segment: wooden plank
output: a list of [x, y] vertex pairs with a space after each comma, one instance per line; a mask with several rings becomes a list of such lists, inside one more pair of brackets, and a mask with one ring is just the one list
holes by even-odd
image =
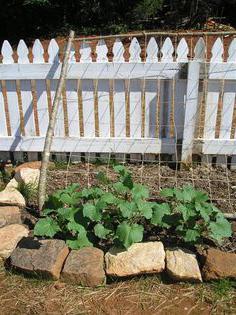
[[155, 80], [149, 80], [145, 82], [145, 130], [144, 134], [146, 138], [147, 137], [154, 138], [156, 134], [156, 122], [157, 102], [157, 81]]
[[99, 80], [98, 83], [98, 111], [99, 131], [99, 136], [102, 137], [109, 137], [110, 135], [110, 112], [109, 99], [110, 101], [109, 94], [109, 80]]
[[142, 118], [141, 99], [142, 95], [141, 82], [140, 80], [131, 80], [130, 83], [129, 103], [130, 105], [130, 137], [133, 138], [137, 138], [141, 137], [141, 130]]
[[214, 155], [236, 155], [236, 139], [226, 139], [228, 140], [220, 139], [205, 139], [203, 140], [195, 140], [195, 145], [194, 152], [198, 153]]
[[95, 123], [94, 102], [94, 89], [93, 80], [82, 80], [81, 82], [82, 90], [82, 94], [83, 114], [84, 134], [84, 137], [94, 137], [95, 135]]
[[[57, 136], [64, 136], [65, 134], [65, 127], [64, 118], [63, 105], [62, 98], [61, 98], [58, 109], [56, 123], [54, 131], [54, 135]], [[55, 96], [57, 85], [57, 80], [51, 80], [50, 83], [51, 97], [52, 102]]]
[[220, 82], [216, 81], [212, 81], [208, 83], [208, 88], [207, 95], [205, 112], [204, 131], [203, 138], [206, 139], [213, 139], [215, 138], [216, 124], [217, 115], [219, 98], [220, 90]]
[[219, 138], [226, 139], [230, 139], [231, 135], [231, 130], [233, 121], [233, 117], [235, 102], [235, 91], [234, 93], [235, 87], [235, 81], [234, 83], [226, 82], [224, 86], [223, 105], [221, 116], [221, 121]]
[[6, 114], [5, 110], [4, 99], [2, 89], [2, 85], [0, 85], [0, 136], [6, 136], [8, 135], [7, 126]]
[[184, 163], [188, 163], [192, 161], [192, 156], [194, 136], [196, 122], [197, 118], [198, 104], [198, 93], [199, 81], [200, 63], [197, 61], [189, 61], [187, 89], [185, 114], [183, 138], [182, 153], [181, 161]]
[[22, 104], [23, 114], [24, 120], [24, 124], [25, 136], [32, 136], [36, 135], [35, 122], [34, 118], [33, 99], [31, 88], [31, 84], [30, 80], [24, 80], [20, 81], [20, 89]]
[[45, 136], [47, 131], [49, 121], [48, 102], [47, 94], [46, 81], [44, 80], [36, 80], [35, 84], [37, 101], [38, 125], [39, 123], [39, 133], [41, 136]]
[[[157, 154], [161, 152], [163, 153], [172, 154], [175, 152], [175, 144], [174, 139], [170, 139], [142, 138], [96, 138], [62, 137], [54, 136], [52, 147], [52, 152], [89, 152], [112, 153], [151, 153]], [[0, 137], [0, 151], [10, 151], [8, 150], [31, 152], [43, 152], [45, 137], [22, 137]]]
[[115, 137], [123, 137], [123, 139], [126, 135], [126, 121], [125, 100], [125, 81], [123, 80], [115, 80], [114, 83], [114, 94], [113, 98], [114, 102], [114, 131]]
[[[144, 77], [152, 79], [158, 78], [163, 79], [170, 79], [179, 75], [182, 76], [185, 71], [185, 67], [186, 63], [180, 62], [165, 62], [147, 63], [141, 62], [121, 63], [117, 62], [103, 63], [97, 63], [72, 63], [69, 65], [67, 79], [123, 79], [127, 78], [134, 79], [141, 79]], [[17, 79], [21, 80], [34, 79], [59, 79], [61, 67], [61, 63], [48, 64], [50, 63], [44, 64], [0, 64], [0, 80], [13, 80]], [[183, 73], [180, 72], [182, 68]]]
[[79, 114], [78, 95], [78, 81], [76, 80], [66, 80], [66, 94], [67, 104], [68, 120], [69, 136], [78, 136], [80, 135], [79, 124]]
[[20, 135], [21, 133], [21, 129], [19, 107], [18, 98], [16, 88], [16, 82], [12, 80], [8, 81], [6, 81], [6, 90], [7, 98], [9, 113], [10, 122], [11, 130], [11, 134], [14, 135]]

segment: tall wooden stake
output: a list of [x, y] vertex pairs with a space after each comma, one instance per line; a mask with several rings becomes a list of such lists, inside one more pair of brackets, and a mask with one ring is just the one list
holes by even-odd
[[56, 92], [53, 103], [53, 106], [49, 123], [45, 140], [42, 162], [40, 173], [38, 193], [38, 198], [39, 210], [42, 210], [45, 202], [46, 194], [46, 189], [47, 171], [49, 160], [53, 138], [53, 135], [55, 127], [57, 114], [60, 100], [61, 100], [62, 91], [67, 72], [68, 68], [68, 63], [70, 55], [71, 48], [74, 37], [74, 31], [70, 31], [70, 33], [65, 53], [64, 58], [62, 65], [60, 76], [57, 87]]

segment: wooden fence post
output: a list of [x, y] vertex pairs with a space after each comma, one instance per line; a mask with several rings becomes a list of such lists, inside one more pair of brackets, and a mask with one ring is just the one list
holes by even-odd
[[185, 114], [184, 127], [182, 149], [181, 162], [184, 164], [188, 164], [192, 162], [192, 154], [193, 150], [195, 129], [198, 116], [199, 85], [200, 73], [201, 62], [203, 61], [205, 54], [205, 45], [204, 41], [201, 37], [196, 45], [194, 52], [195, 52], [195, 56], [193, 60], [189, 61], [188, 67], [187, 88], [185, 108]]

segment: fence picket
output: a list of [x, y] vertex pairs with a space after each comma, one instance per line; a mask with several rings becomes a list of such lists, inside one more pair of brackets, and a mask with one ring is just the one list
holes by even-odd
[[34, 116], [33, 103], [33, 98], [31, 90], [32, 89], [30, 80], [21, 80], [20, 83], [20, 91], [22, 103], [22, 107], [24, 120], [24, 124], [25, 136], [32, 136], [36, 135], [35, 126]]
[[236, 38], [234, 38], [231, 42], [228, 49], [228, 57], [227, 62], [236, 62]]
[[79, 115], [78, 96], [78, 80], [67, 80], [66, 85], [66, 94], [67, 104], [68, 120], [69, 136], [73, 137], [74, 136], [78, 136], [80, 135], [79, 124]]
[[[55, 128], [54, 133], [55, 136], [61, 136], [61, 137], [65, 136], [65, 127], [64, 118], [63, 105], [62, 98], [61, 98], [58, 109], [57, 115]], [[57, 80], [51, 80], [50, 83], [50, 89], [51, 99], [53, 102], [56, 92], [57, 84]]]
[[0, 127], [0, 136], [7, 136], [8, 134], [7, 128], [6, 111], [5, 113], [4, 99], [2, 90], [2, 86], [0, 83], [0, 122], [1, 120]]
[[12, 56], [13, 54], [13, 50], [10, 44], [7, 40], [4, 40], [2, 47], [1, 52], [3, 58], [2, 59], [2, 63], [5, 64], [10, 64], [14, 63], [14, 60]]
[[91, 48], [89, 44], [85, 42], [84, 41], [81, 45], [80, 50], [80, 62], [83, 63], [88, 63], [92, 62], [91, 52]]
[[46, 81], [44, 80], [36, 80], [35, 84], [37, 101], [38, 125], [39, 123], [39, 135], [41, 136], [45, 136], [47, 131], [49, 119], [48, 103], [47, 92]]
[[220, 132], [219, 138], [224, 139], [230, 139], [232, 126], [234, 109], [235, 101], [235, 92], [231, 92], [235, 90], [234, 85], [235, 87], [235, 83], [230, 83], [226, 82], [224, 87], [225, 91], [223, 97], [223, 106], [221, 115], [221, 119]]
[[123, 44], [119, 38], [117, 38], [113, 46], [113, 62], [122, 62], [120, 63], [124, 62], [124, 54], [125, 50]]
[[93, 80], [82, 80], [82, 93], [83, 115], [84, 133], [84, 137], [95, 137], [95, 123], [94, 102], [94, 89]]
[[36, 39], [34, 43], [32, 48], [33, 58], [33, 63], [36, 64], [44, 63], [44, 50], [42, 45], [39, 39]]
[[20, 64], [25, 64], [29, 63], [29, 59], [28, 57], [29, 51], [24, 41], [22, 40], [20, 40], [18, 46], [17, 46], [18, 62]]
[[58, 63], [60, 62], [59, 57], [59, 47], [55, 39], [51, 39], [51, 40], [48, 47], [48, 53], [49, 57], [48, 62], [53, 64], [54, 63]]
[[129, 49], [130, 56], [129, 60], [130, 64], [132, 62], [141, 62], [141, 58], [140, 56], [141, 52], [141, 48], [138, 41], [136, 37], [134, 37], [131, 42]]
[[161, 55], [162, 53], [161, 60], [163, 62], [171, 62], [173, 61], [173, 57], [174, 49], [171, 39], [168, 37], [167, 37], [164, 42], [162, 47], [161, 48]]
[[98, 83], [98, 108], [99, 128], [99, 136], [102, 137], [109, 137], [110, 135], [110, 115], [109, 96], [109, 80], [99, 80]]
[[150, 39], [146, 49], [146, 54], [147, 54], [146, 58], [146, 62], [158, 62], [158, 46], [156, 41], [154, 37], [150, 37], [152, 38]]
[[108, 62], [108, 56], [107, 58], [108, 49], [104, 40], [99, 40], [96, 47], [96, 51], [97, 57], [96, 61], [99, 62], [103, 63]]
[[186, 38], [182, 38], [179, 43], [176, 50], [177, 57], [176, 60], [178, 62], [188, 62], [188, 56], [189, 50], [188, 45], [185, 39]]
[[141, 104], [142, 95], [141, 94], [142, 89], [141, 88], [141, 80], [137, 79], [132, 79], [134, 80], [130, 80], [130, 91], [129, 95], [130, 113], [130, 137], [133, 138], [140, 138], [141, 136], [142, 113]]
[[211, 62], [216, 62], [214, 63], [221, 62], [223, 61], [223, 51], [224, 53], [223, 44], [221, 38], [217, 38], [217, 40], [215, 41], [213, 46], [211, 52], [212, 53]]
[[7, 99], [9, 114], [10, 123], [11, 131], [11, 135], [14, 136], [19, 136], [21, 133], [21, 126], [19, 109], [19, 105], [17, 93], [16, 88], [16, 81], [12, 80], [8, 80], [10, 81], [6, 81], [6, 91]]
[[156, 130], [156, 121], [157, 101], [157, 81], [155, 80], [147, 80], [145, 85], [145, 134], [144, 132], [145, 137], [150, 138], [155, 138]]

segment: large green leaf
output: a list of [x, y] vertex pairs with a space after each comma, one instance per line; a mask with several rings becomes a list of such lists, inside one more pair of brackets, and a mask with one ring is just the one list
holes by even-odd
[[115, 191], [119, 194], [123, 195], [127, 193], [129, 191], [128, 187], [124, 186], [123, 183], [119, 182], [115, 183], [112, 185], [112, 186]]
[[151, 219], [153, 214], [153, 211], [152, 207], [153, 207], [152, 203], [143, 201], [141, 200], [140, 199], [137, 203], [138, 208], [141, 214], [147, 219]]
[[162, 189], [160, 192], [160, 195], [163, 197], [173, 197], [174, 195], [174, 189], [172, 188], [164, 188], [166, 189]]
[[200, 236], [200, 235], [199, 231], [198, 231], [194, 229], [187, 229], [186, 234], [185, 232], [184, 240], [187, 242], [196, 242]]
[[74, 221], [70, 221], [72, 222], [68, 222], [67, 227], [69, 231], [72, 231], [78, 233], [86, 233], [86, 231], [83, 225], [80, 224]]
[[219, 242], [224, 238], [226, 237], [230, 237], [232, 234], [232, 229], [230, 223], [223, 217], [218, 217], [216, 221], [217, 222], [210, 222], [209, 226], [210, 232], [210, 236], [214, 239]]
[[129, 174], [127, 174], [123, 177], [122, 181], [124, 185], [125, 186], [129, 188], [130, 189], [132, 189], [134, 185], [133, 182], [131, 175], [132, 174], [127, 173]]
[[137, 211], [137, 208], [135, 203], [133, 202], [124, 201], [122, 200], [118, 205], [118, 207], [121, 211], [123, 217], [126, 218], [131, 218], [134, 214], [135, 211]]
[[149, 196], [149, 191], [147, 187], [141, 184], [134, 184], [132, 191], [132, 194], [133, 198], [138, 199], [144, 198], [148, 198]]
[[112, 231], [104, 227], [102, 224], [99, 223], [95, 225], [94, 228], [94, 232], [96, 236], [102, 239], [106, 239], [107, 237]]
[[184, 221], [188, 221], [191, 218], [196, 216], [196, 212], [191, 206], [191, 204], [185, 204], [187, 205], [179, 204], [176, 208], [176, 210], [182, 214]]
[[108, 193], [106, 193], [101, 197], [101, 201], [105, 202], [103, 203], [111, 204], [115, 204], [117, 199], [116, 198], [112, 193], [106, 192]]
[[66, 243], [69, 248], [74, 250], [86, 247], [92, 247], [93, 245], [89, 240], [87, 237], [86, 233], [80, 233], [77, 239], [71, 240], [67, 240]]
[[63, 220], [72, 220], [74, 216], [74, 214], [76, 211], [76, 209], [74, 208], [59, 208], [57, 211], [59, 215], [60, 215]]
[[95, 206], [92, 204], [88, 203], [83, 206], [83, 215], [93, 221], [97, 222], [101, 220], [101, 211]]
[[209, 222], [210, 220], [210, 215], [212, 214], [212, 210], [211, 205], [203, 205], [199, 203], [196, 202], [195, 204], [196, 210], [201, 214], [199, 215], [203, 218], [205, 222]]
[[166, 215], [170, 215], [171, 214], [171, 210], [169, 204], [165, 203], [161, 203], [163, 204], [155, 204], [153, 208], [153, 215], [151, 221], [152, 224], [154, 225], [158, 225], [164, 227], [168, 227], [170, 226], [163, 221], [163, 217]]
[[143, 238], [143, 235], [144, 229], [142, 225], [135, 224], [131, 224], [131, 225], [125, 222], [124, 222], [120, 224], [119, 224], [116, 231], [116, 235], [120, 241], [124, 246], [126, 249], [132, 245], [132, 244], [137, 242], [141, 242]]
[[50, 238], [54, 237], [57, 232], [61, 231], [60, 227], [57, 223], [56, 221], [49, 217], [45, 218], [43, 218], [39, 220], [36, 224], [34, 228], [34, 235], [50, 237]]

